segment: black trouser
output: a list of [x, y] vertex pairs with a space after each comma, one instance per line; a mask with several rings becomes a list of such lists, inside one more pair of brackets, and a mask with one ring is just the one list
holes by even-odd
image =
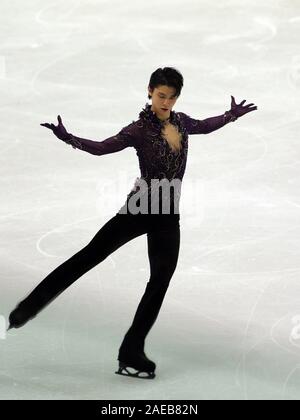
[[139, 304], [132, 325], [125, 336], [136, 336], [144, 340], [155, 321], [160, 309], [170, 281], [177, 265], [180, 243], [180, 230], [179, 215], [157, 214], [122, 214], [118, 213], [107, 221], [86, 246], [51, 272], [19, 305], [29, 309], [35, 315], [56, 297], [86, 272], [101, 262], [113, 252], [132, 239], [147, 233], [148, 253], [150, 265], [150, 277], [143, 296]]

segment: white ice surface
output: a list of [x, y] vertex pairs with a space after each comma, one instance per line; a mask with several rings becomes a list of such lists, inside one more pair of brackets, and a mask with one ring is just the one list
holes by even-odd
[[[0, 399], [300, 399], [300, 187], [299, 155], [300, 107], [300, 3], [285, 1], [195, 1], [189, 0], [71, 1], [12, 0], [0, 2], [0, 144], [0, 203], [0, 259], [1, 281], [0, 314]], [[174, 109], [200, 119], [221, 114], [230, 107], [230, 94], [239, 102], [255, 103], [257, 110], [211, 134], [190, 136], [188, 161], [183, 186], [181, 209], [181, 246], [178, 264], [158, 318], [146, 341], [146, 354], [157, 363], [156, 379], [147, 381], [115, 375], [118, 347], [130, 324], [149, 277], [146, 235], [131, 241], [83, 276], [26, 326], [5, 332], [6, 317], [16, 304], [52, 270], [84, 246], [123, 203], [139, 171], [137, 157], [133, 149], [98, 157], [74, 149], [58, 140], [41, 122], [55, 122], [59, 113], [68, 130], [82, 137], [99, 140], [109, 137], [135, 119], [147, 100], [147, 88], [151, 72], [162, 66], [175, 66], [184, 75], [184, 87]]]

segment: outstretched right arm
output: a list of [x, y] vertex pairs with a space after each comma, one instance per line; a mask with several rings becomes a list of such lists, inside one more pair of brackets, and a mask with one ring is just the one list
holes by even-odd
[[53, 130], [54, 134], [60, 139], [73, 147], [85, 151], [94, 155], [102, 155], [106, 154], [113, 153], [120, 151], [127, 147], [134, 146], [134, 123], [131, 123], [120, 130], [117, 134], [106, 139], [101, 141], [97, 141], [81, 138], [67, 132], [65, 128], [62, 123], [61, 117], [59, 115], [58, 117], [59, 124], [56, 126], [52, 124], [45, 123], [40, 125], [42, 125]]
[[118, 152], [129, 146], [133, 146], [133, 138], [132, 134], [129, 129], [125, 126], [119, 133], [104, 140], [100, 141], [95, 141], [78, 137], [71, 134], [68, 138], [63, 140], [68, 144], [72, 145], [73, 148], [77, 148], [84, 151], [94, 155], [101, 155]]

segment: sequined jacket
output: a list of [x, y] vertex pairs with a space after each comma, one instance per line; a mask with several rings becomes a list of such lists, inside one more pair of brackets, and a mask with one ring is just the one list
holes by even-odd
[[95, 155], [101, 155], [118, 152], [128, 147], [133, 147], [138, 157], [141, 176], [137, 178], [134, 187], [127, 196], [127, 201], [134, 193], [138, 191], [139, 180], [145, 180], [149, 186], [152, 179], [166, 179], [170, 181], [174, 179], [178, 179], [182, 181], [185, 171], [188, 152], [188, 138], [189, 134], [207, 134], [220, 128], [229, 122], [233, 121], [237, 118], [228, 111], [220, 115], [201, 120], [193, 118], [182, 112], [171, 111], [169, 121], [176, 126], [181, 135], [181, 147], [179, 151], [173, 151], [168, 142], [164, 138], [161, 131], [164, 124], [151, 109], [151, 105], [147, 102], [145, 106], [139, 114], [139, 119], [122, 128], [117, 134], [102, 141], [96, 141], [80, 138], [70, 133], [68, 137], [64, 141], [74, 147]]

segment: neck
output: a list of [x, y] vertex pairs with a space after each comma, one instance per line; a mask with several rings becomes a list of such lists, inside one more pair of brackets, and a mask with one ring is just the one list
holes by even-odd
[[159, 114], [153, 110], [152, 105], [151, 108], [150, 108], [153, 113], [154, 111], [158, 119], [164, 122], [168, 121], [170, 119], [170, 115], [169, 113], [169, 117], [165, 118], [160, 116], [161, 115], [157, 115]]

